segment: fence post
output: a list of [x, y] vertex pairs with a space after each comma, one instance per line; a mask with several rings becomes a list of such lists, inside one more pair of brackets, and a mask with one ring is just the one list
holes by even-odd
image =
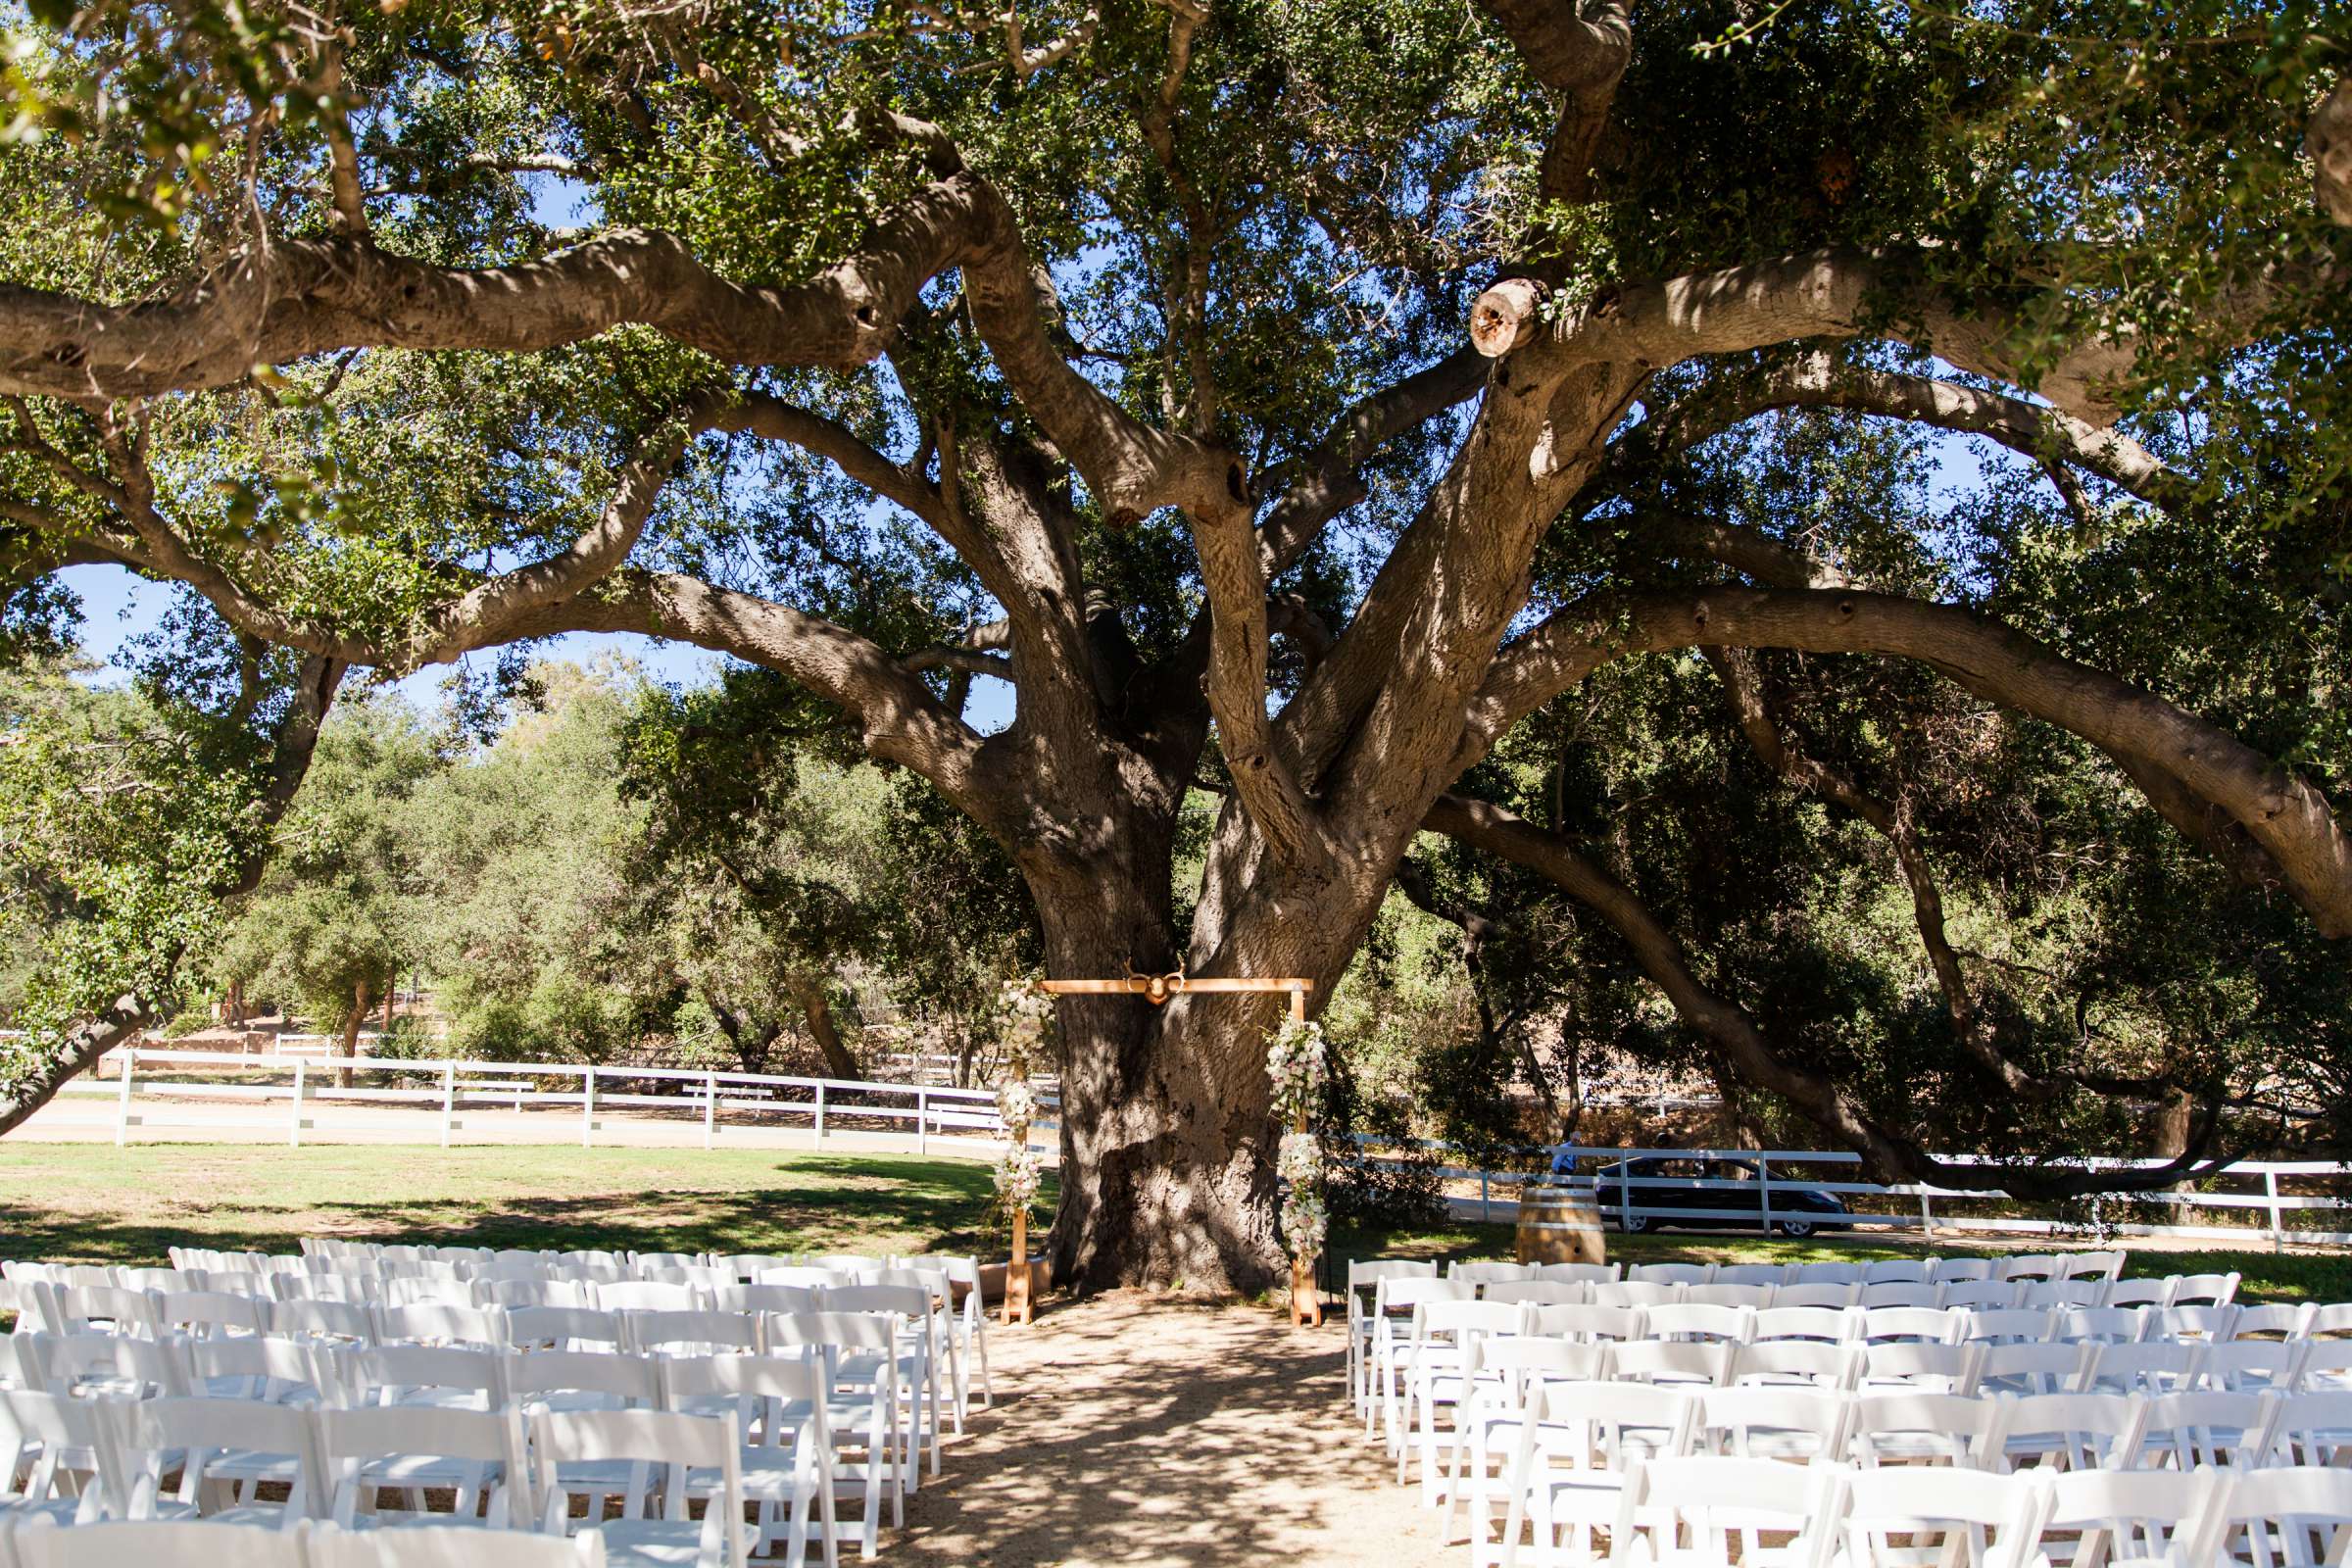
[[125, 1145], [130, 1121], [130, 1103], [133, 1092], [135, 1047], [127, 1039], [121, 1049], [120, 1082], [118, 1096], [118, 1120], [115, 1142], [118, 1148]]
[[596, 1068], [592, 1065], [584, 1068], [583, 1110], [581, 1129], [581, 1143], [583, 1148], [591, 1147], [594, 1127]]
[[1490, 1173], [1482, 1168], [1479, 1174], [1481, 1191], [1480, 1203], [1481, 1223], [1492, 1223], [1491, 1205]]
[[815, 1098], [813, 1139], [814, 1147], [821, 1148], [824, 1136], [826, 1085], [820, 1079], [816, 1085]]
[[2275, 1254], [2283, 1250], [2283, 1230], [2276, 1169], [2266, 1167], [2264, 1173], [2269, 1216]]
[[1919, 1200], [1923, 1237], [1931, 1243], [1935, 1236], [1935, 1228], [1932, 1214], [1930, 1191], [1924, 1182], [1919, 1189]]
[[918, 1153], [927, 1152], [928, 1129], [928, 1089], [918, 1088], [916, 1092], [918, 1118]]
[[455, 1068], [454, 1061], [446, 1061], [444, 1065], [440, 1144], [445, 1150], [451, 1146], [454, 1118], [454, 1090]]
[[1768, 1157], [1759, 1152], [1757, 1163], [1760, 1183], [1761, 1230], [1769, 1236], [1773, 1221], [1772, 1199], [1772, 1181]]
[[707, 1075], [704, 1125], [704, 1146], [707, 1151], [713, 1146], [715, 1126], [715, 1108], [717, 1090], [715, 1074]]
[[292, 1097], [292, 1109], [289, 1130], [289, 1147], [301, 1148], [306, 1079], [306, 1059], [297, 1055], [294, 1059], [294, 1075]]
[[1620, 1192], [1620, 1214], [1621, 1230], [1629, 1234], [1632, 1230], [1633, 1204], [1631, 1186], [1631, 1172], [1632, 1156], [1629, 1151], [1617, 1150], [1621, 1185]]

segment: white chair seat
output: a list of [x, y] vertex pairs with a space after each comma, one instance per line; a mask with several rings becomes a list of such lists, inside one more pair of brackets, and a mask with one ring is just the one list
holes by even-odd
[[502, 1478], [503, 1467], [474, 1460], [449, 1458], [427, 1454], [387, 1456], [363, 1463], [357, 1477], [362, 1486], [379, 1488], [438, 1489], [468, 1490]]
[[[599, 1526], [604, 1539], [609, 1568], [635, 1565], [639, 1568], [698, 1568], [702, 1561], [702, 1525], [696, 1521], [639, 1520], [607, 1520]], [[748, 1556], [759, 1541], [757, 1527], [743, 1526], [743, 1553]]]

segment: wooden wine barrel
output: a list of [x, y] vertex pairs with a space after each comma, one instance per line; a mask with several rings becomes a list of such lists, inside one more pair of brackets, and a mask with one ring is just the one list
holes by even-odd
[[1523, 1262], [1578, 1262], [1598, 1264], [1605, 1261], [1604, 1238], [1597, 1200], [1591, 1188], [1532, 1182], [1523, 1187], [1519, 1201], [1516, 1243], [1517, 1258]]

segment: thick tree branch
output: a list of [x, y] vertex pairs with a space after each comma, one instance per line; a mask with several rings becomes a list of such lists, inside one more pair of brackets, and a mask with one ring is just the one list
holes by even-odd
[[2059, 725], [2118, 758], [2135, 758], [2170, 774], [2196, 797], [2227, 812], [2277, 864], [2289, 891], [2327, 937], [2352, 936], [2352, 843], [2324, 795], [2308, 781], [2166, 700], [2059, 654], [2034, 638], [1965, 610], [1860, 592], [1724, 589], [1691, 594], [1656, 594], [1568, 607], [1501, 652], [1472, 705], [1464, 749], [1455, 760], [1466, 767], [1505, 728], [1603, 663], [1629, 655], [1684, 647], [1777, 647], [1814, 652], [1886, 655], [1920, 660], [1988, 701]]
[[2315, 196], [2334, 223], [2352, 225], [2352, 77], [2341, 78], [2322, 101], [2306, 124], [2305, 151], [2314, 163]]
[[1562, 97], [1561, 117], [1543, 159], [1539, 187], [1547, 199], [1573, 203], [1590, 199], [1589, 172], [1618, 85], [1631, 59], [1633, 39], [1631, 0], [1479, 0], [1480, 7], [1500, 26], [1536, 79]]
[[[1745, 1009], [1699, 982], [1680, 942], [1633, 891], [1562, 838], [1489, 803], [1451, 795], [1439, 798], [1423, 826], [1542, 874], [1605, 919], [1627, 944], [1641, 967], [1715, 1055], [1751, 1086], [1779, 1096], [1831, 1136], [1887, 1174], [1946, 1187], [1975, 1188], [1987, 1180], [1984, 1168], [1942, 1162], [1879, 1120], [1828, 1076], [1799, 1066], [1774, 1049]], [[2124, 1171], [2088, 1171], [2073, 1166], [2022, 1165], [1999, 1167], [1999, 1184], [2017, 1197], [2048, 1199], [2098, 1193], [2153, 1190], [2211, 1172], [2221, 1164], [2204, 1157], [2217, 1120], [2211, 1116], [2187, 1152], [2158, 1168]]]

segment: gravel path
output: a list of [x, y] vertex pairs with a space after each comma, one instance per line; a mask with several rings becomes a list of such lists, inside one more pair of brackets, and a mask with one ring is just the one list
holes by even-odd
[[1228, 1565], [1274, 1563], [1401, 1568], [1459, 1562], [1463, 1547], [1442, 1544], [1439, 1515], [1423, 1509], [1350, 1419], [1345, 1397], [1343, 1326], [1293, 1331], [1268, 1307], [1200, 1305], [1125, 1291], [1044, 1311], [1032, 1328], [990, 1328], [997, 1401], [946, 1446], [943, 1475], [909, 1500], [906, 1530], [885, 1535], [882, 1559], [893, 1564], [1088, 1568], [1096, 1564]]

